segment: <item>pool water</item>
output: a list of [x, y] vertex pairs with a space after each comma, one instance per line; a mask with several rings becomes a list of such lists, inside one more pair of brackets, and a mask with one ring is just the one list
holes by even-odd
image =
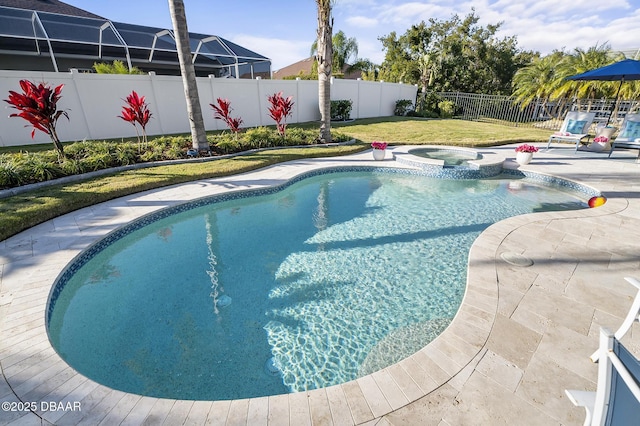
[[445, 166], [468, 166], [469, 161], [481, 159], [482, 154], [469, 152], [468, 154], [460, 150], [444, 150], [429, 148], [419, 148], [410, 150], [409, 153], [420, 157], [439, 160], [443, 160]]
[[54, 348], [71, 366], [94, 381], [124, 391], [157, 397], [202, 400], [240, 399], [312, 389], [343, 383], [384, 368], [419, 350], [445, 329], [457, 311], [464, 294], [468, 251], [474, 240], [489, 225], [507, 217], [534, 211], [585, 208], [585, 202], [571, 194], [511, 177], [476, 180], [441, 180], [403, 173], [343, 172], [310, 177], [272, 194], [213, 203], [157, 220], [111, 243], [84, 264], [62, 286], [49, 313], [48, 330]]

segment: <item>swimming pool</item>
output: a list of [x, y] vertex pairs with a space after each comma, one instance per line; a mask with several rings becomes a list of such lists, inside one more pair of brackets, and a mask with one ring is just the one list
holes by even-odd
[[547, 189], [512, 177], [474, 181], [448, 181], [401, 173], [333, 173], [306, 179], [286, 188], [263, 195], [236, 194], [214, 203], [199, 202], [148, 217], [106, 239], [69, 267], [59, 280], [52, 295], [47, 326], [54, 347], [71, 366], [96, 381], [121, 390], [148, 395], [186, 399], [235, 399], [322, 387], [350, 380], [395, 362], [425, 345], [448, 324], [458, 307], [463, 293], [468, 249], [475, 238], [488, 225], [503, 218], [532, 211], [585, 207], [584, 202], [566, 193]]

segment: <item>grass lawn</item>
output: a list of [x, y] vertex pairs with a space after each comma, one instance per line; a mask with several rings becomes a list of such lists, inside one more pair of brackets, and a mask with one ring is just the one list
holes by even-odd
[[[517, 128], [493, 124], [457, 120], [417, 119], [398, 117], [359, 120], [349, 123], [331, 125], [338, 131], [357, 139], [357, 144], [332, 147], [321, 146], [305, 148], [287, 148], [263, 151], [215, 161], [168, 165], [121, 172], [73, 183], [50, 186], [0, 200], [0, 241], [38, 224], [72, 211], [94, 204], [145, 190], [207, 178], [236, 174], [299, 158], [324, 157], [350, 154], [369, 148], [370, 142], [376, 140], [399, 144], [434, 144], [483, 147], [510, 143], [546, 141], [550, 131], [524, 127]], [[51, 145], [39, 146], [5, 148], [5, 152], [11, 151], [52, 149]]]
[[420, 144], [451, 145], [473, 147], [482, 147], [524, 142], [542, 142], [547, 141], [552, 131], [545, 129], [539, 129], [528, 126], [520, 127], [512, 127], [489, 123], [457, 120], [427, 119], [417, 119], [402, 117], [384, 117], [386, 118], [366, 119], [358, 120], [352, 123], [331, 126], [337, 130], [361, 141], [370, 142], [376, 140], [399, 144]]

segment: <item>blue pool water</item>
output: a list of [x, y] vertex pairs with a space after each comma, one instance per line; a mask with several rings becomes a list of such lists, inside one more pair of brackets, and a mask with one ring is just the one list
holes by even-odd
[[468, 249], [483, 229], [501, 219], [533, 211], [585, 208], [584, 201], [569, 193], [504, 176], [485, 180], [441, 180], [403, 173], [341, 172], [307, 178], [276, 193], [207, 204], [154, 221], [104, 245], [81, 266], [73, 266], [58, 282], [49, 306], [48, 331], [54, 348], [74, 368], [95, 381], [119, 390], [158, 397], [204, 400], [236, 399], [292, 392], [337, 384], [368, 374], [396, 362], [422, 348], [450, 323], [464, 295]]

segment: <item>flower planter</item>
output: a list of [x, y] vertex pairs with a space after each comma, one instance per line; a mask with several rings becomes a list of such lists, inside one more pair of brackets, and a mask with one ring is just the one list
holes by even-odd
[[589, 150], [595, 152], [610, 151], [611, 149], [610, 143], [608, 141], [606, 142], [592, 142], [589, 146]]
[[375, 147], [372, 151], [374, 160], [379, 161], [384, 160], [386, 152], [386, 150], [382, 149], [375, 149]]
[[529, 163], [532, 160], [533, 156], [533, 152], [517, 152], [516, 155], [516, 162], [520, 165], [525, 165]]
[[603, 127], [597, 127], [596, 130], [596, 134], [594, 138], [601, 137], [605, 137], [610, 140], [617, 129], [618, 128], [611, 126], [606, 126], [608, 127], [601, 126]]

